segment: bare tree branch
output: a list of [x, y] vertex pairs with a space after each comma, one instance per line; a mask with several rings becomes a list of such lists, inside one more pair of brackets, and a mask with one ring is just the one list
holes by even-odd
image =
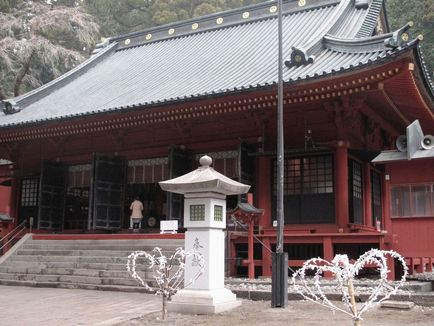
[[19, 96], [20, 94], [20, 89], [23, 79], [28, 72], [29, 71], [31, 62], [33, 57], [35, 53], [35, 49], [33, 49], [19, 72], [16, 77], [14, 85], [14, 96]]

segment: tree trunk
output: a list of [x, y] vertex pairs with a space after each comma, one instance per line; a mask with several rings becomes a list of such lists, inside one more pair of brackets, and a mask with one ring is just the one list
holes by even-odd
[[163, 302], [162, 307], [162, 320], [165, 320], [167, 315], [167, 296], [163, 294], [162, 297]]
[[22, 82], [25, 76], [28, 72], [29, 71], [31, 62], [33, 57], [35, 53], [35, 50], [32, 50], [32, 51], [27, 59], [24, 64], [22, 68], [16, 77], [14, 87], [14, 95], [15, 97], [20, 95], [20, 88], [22, 84]]
[[[358, 311], [357, 312], [357, 307], [355, 299], [354, 287], [352, 279], [348, 280], [348, 292], [350, 297], [350, 301], [352, 306], [353, 315], [356, 316]], [[361, 324], [359, 319], [355, 319], [354, 322], [354, 326], [360, 326]]]

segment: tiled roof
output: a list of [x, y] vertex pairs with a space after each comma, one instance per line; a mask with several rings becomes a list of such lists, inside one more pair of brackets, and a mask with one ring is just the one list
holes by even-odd
[[[277, 76], [277, 23], [275, 2], [267, 2], [256, 5], [118, 37], [110, 39], [106, 46], [93, 57], [74, 70], [38, 89], [11, 100], [11, 106], [2, 110], [12, 114], [0, 113], [0, 127], [60, 119], [122, 109], [167, 103], [242, 90], [255, 89], [276, 84]], [[379, 60], [385, 60], [408, 49], [413, 43], [404, 43], [392, 33], [374, 37], [368, 37], [373, 29], [372, 21], [376, 21], [380, 12], [378, 8], [382, 6], [382, 0], [292, 0], [284, 2], [283, 35], [284, 58], [288, 67], [284, 67], [284, 82], [294, 82], [350, 70], [356, 67], [363, 67]], [[396, 40], [396, 44], [386, 47], [385, 41]]]

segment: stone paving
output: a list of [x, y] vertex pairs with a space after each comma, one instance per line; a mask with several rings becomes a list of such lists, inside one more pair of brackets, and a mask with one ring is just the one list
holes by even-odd
[[[232, 325], [240, 326], [263, 325], [272, 326], [293, 325], [297, 326], [314, 325], [321, 325], [346, 326], [352, 324], [347, 316], [339, 313], [335, 314], [328, 309], [305, 301], [290, 301], [287, 309], [270, 309], [270, 301], [258, 301], [242, 300], [242, 305], [234, 310], [210, 316], [194, 315], [187, 315], [171, 313], [166, 321], [161, 321], [161, 298], [150, 294], [72, 289], [25, 287], [9, 286], [0, 286], [0, 326], [68, 326], [72, 325], [99, 326], [136, 326], [140, 325], [153, 326], [180, 326], [207, 325], [211, 326]], [[408, 325], [429, 326], [434, 325], [434, 308], [416, 306], [409, 310], [376, 308], [366, 315], [366, 319], [361, 323], [365, 326], [385, 326]]]
[[160, 311], [161, 303], [160, 298], [150, 294], [84, 290], [74, 289], [42, 288], [7, 286], [0, 286], [0, 325], [9, 326], [50, 326], [91, 325], [106, 326], [113, 325], [154, 312]]

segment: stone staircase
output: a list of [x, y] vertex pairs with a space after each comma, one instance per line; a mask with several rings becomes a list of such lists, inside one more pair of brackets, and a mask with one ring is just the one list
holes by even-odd
[[[130, 253], [137, 250], [143, 250], [149, 252], [155, 247], [160, 247], [164, 254], [171, 256], [175, 249], [184, 245], [184, 239], [151, 239], [117, 240], [34, 240], [30, 237], [16, 244], [9, 255], [0, 261], [0, 284], [4, 285], [71, 288], [102, 290], [110, 290], [132, 292], [145, 292], [144, 288], [131, 278], [126, 269], [127, 258]], [[149, 271], [139, 258], [137, 262], [137, 269], [150, 286], [155, 284]]]

